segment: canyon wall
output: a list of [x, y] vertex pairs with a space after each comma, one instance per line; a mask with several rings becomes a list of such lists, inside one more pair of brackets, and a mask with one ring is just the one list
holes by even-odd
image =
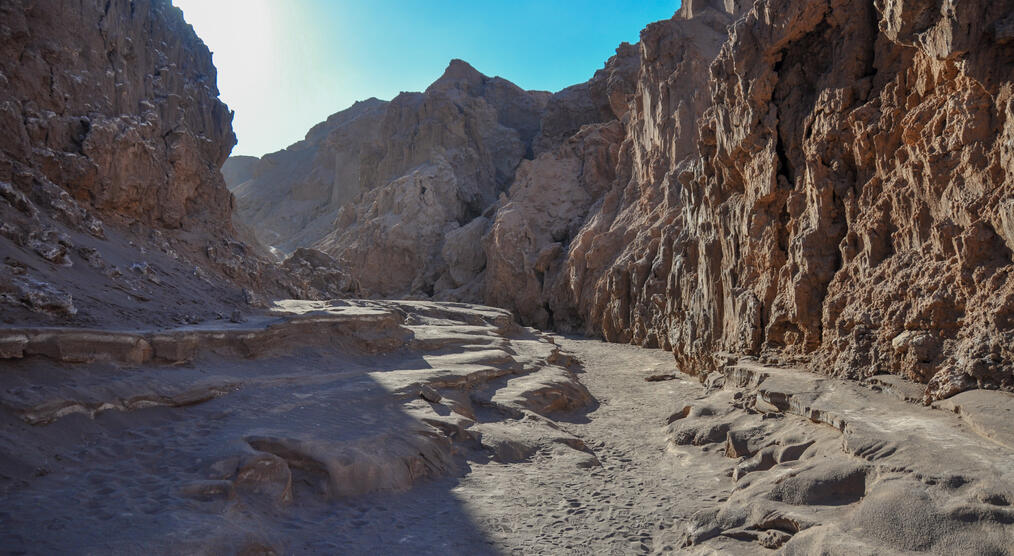
[[[169, 0], [15, 1], [0, 2], [0, 230], [0, 305], [4, 322], [103, 323], [181, 323], [229, 315], [260, 292], [296, 294], [314, 281], [304, 273], [283, 272], [259, 255], [261, 249], [241, 241], [231, 223], [232, 199], [219, 170], [235, 142], [229, 109], [219, 100], [211, 54]], [[304, 270], [308, 259], [293, 260], [289, 266]], [[339, 294], [337, 284], [321, 295]]]
[[[718, 368], [732, 355], [751, 355], [770, 362], [807, 362], [824, 372], [856, 379], [888, 371], [927, 384], [927, 399], [938, 399], [972, 387], [1014, 389], [1012, 249], [1014, 238], [1012, 83], [1014, 79], [1014, 2], [903, 0], [874, 2], [766, 0], [757, 3], [700, 0], [686, 3], [672, 19], [648, 25], [636, 46], [625, 45], [592, 80], [534, 104], [539, 126], [531, 141], [489, 143], [505, 160], [478, 203], [447, 203], [475, 187], [459, 184], [461, 161], [398, 145], [420, 156], [373, 181], [358, 198], [346, 197], [322, 247], [344, 262], [368, 294], [425, 296], [493, 304], [513, 310], [526, 323], [672, 350], [681, 370], [702, 375]], [[418, 118], [401, 117], [396, 124], [404, 135], [425, 129]], [[359, 154], [359, 170], [384, 167], [366, 159]], [[381, 148], [393, 148], [379, 125]], [[405, 256], [393, 256], [392, 241]]]
[[[1008, 31], [1012, 2], [885, 2], [881, 3], [768, 1], [755, 5], [728, 28], [728, 37], [710, 65], [705, 103], [693, 106], [695, 88], [683, 88], [701, 73], [693, 58], [709, 60], [707, 33], [691, 27], [705, 15], [649, 26], [642, 35], [642, 71], [628, 129], [630, 180], [617, 183], [617, 209], [607, 200], [584, 228], [567, 260], [565, 291], [578, 303], [591, 298], [584, 325], [610, 339], [672, 348], [681, 369], [704, 373], [724, 363], [723, 351], [782, 361], [807, 360], [828, 373], [855, 378], [891, 371], [928, 384], [927, 398], [941, 398], [973, 386], [1014, 388], [1011, 351], [1011, 227], [1011, 102], [1014, 50]], [[612, 240], [605, 257], [615, 257], [588, 292], [586, 252], [600, 251]], [[674, 41], [691, 36], [692, 46]]]
[[235, 142], [229, 110], [217, 99], [216, 72], [209, 52], [177, 10], [164, 1], [77, 2], [49, 0], [44, 2], [3, 2], [2, 73], [4, 182], [16, 181], [24, 169], [39, 174], [34, 178], [56, 183], [100, 213], [113, 213], [155, 228], [216, 228], [230, 216], [230, 201], [218, 171]]
[[[926, 396], [939, 399], [972, 386], [1011, 388], [1013, 354], [1008, 350], [1011, 258], [1006, 214], [1011, 194], [1011, 81], [1014, 77], [1014, 51], [1002, 32], [1013, 3], [886, 2], [882, 3], [772, 1], [756, 5], [730, 28], [730, 36], [710, 68], [710, 105], [698, 118], [698, 151], [694, 166], [685, 170], [677, 157], [668, 158], [667, 177], [680, 183], [681, 219], [671, 240], [661, 242], [651, 263], [667, 273], [663, 331], [682, 368], [699, 372], [721, 365], [723, 351], [778, 359], [808, 358], [824, 372], [855, 378], [891, 371], [930, 385]], [[619, 269], [620, 292], [606, 297], [612, 302], [628, 293], [632, 310], [607, 314], [600, 327], [607, 338], [629, 339], [611, 330], [636, 332], [652, 281], [636, 264]], [[641, 82], [648, 104], [665, 102], [672, 90], [653, 97], [653, 82]], [[650, 108], [634, 116], [652, 122]]]

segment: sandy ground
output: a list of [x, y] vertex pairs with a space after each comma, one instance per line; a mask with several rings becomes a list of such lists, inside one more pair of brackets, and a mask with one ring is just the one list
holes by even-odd
[[713, 467], [691, 465], [668, 450], [664, 421], [690, 399], [700, 396], [704, 389], [698, 383], [680, 379], [662, 382], [645, 382], [644, 377], [672, 371], [671, 353], [584, 339], [562, 339], [559, 344], [583, 362], [584, 371], [578, 376], [596, 399], [598, 406], [582, 415], [560, 421], [560, 426], [580, 438], [593, 450], [601, 465], [584, 470], [563, 458], [540, 455], [526, 463], [477, 465], [451, 492], [501, 551], [509, 553], [635, 553], [658, 549], [673, 549], [665, 532], [696, 511], [727, 496], [728, 486], [717, 480], [725, 459], [715, 454]]
[[1000, 392], [966, 392], [935, 409], [912, 403], [911, 386], [890, 379], [863, 386], [741, 359], [702, 382], [673, 372], [669, 353], [517, 328], [501, 310], [451, 304], [364, 301], [309, 304], [293, 302], [247, 324], [215, 324], [154, 333], [0, 329], [0, 491], [0, 545], [6, 553], [58, 554], [245, 553], [322, 554], [637, 554], [641, 553], [1010, 554], [1014, 551], [1014, 439], [1009, 428], [1014, 399]]

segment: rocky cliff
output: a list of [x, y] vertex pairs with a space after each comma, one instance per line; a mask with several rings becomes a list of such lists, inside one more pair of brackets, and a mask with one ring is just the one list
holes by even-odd
[[[239, 241], [230, 222], [233, 203], [219, 170], [235, 142], [228, 108], [218, 100], [215, 69], [209, 51], [168, 0], [49, 1], [6, 1], [0, 4], [0, 166], [0, 298], [5, 322], [49, 320], [55, 322], [180, 323], [227, 315], [253, 298], [253, 290], [286, 293], [299, 290], [312, 279], [290, 278], [256, 255], [258, 250]], [[302, 268], [303, 259], [290, 265]]]
[[[928, 384], [927, 399], [941, 398], [970, 387], [1014, 389], [1014, 355], [1007, 347], [1014, 331], [1012, 271], [1011, 104], [1014, 57], [1010, 2], [887, 1], [874, 3], [767, 0], [756, 3], [704, 0], [686, 3], [672, 19], [648, 25], [637, 46], [626, 46], [590, 81], [531, 105], [539, 126], [530, 145], [517, 125], [517, 141], [479, 142], [504, 164], [485, 164], [484, 180], [461, 184], [462, 167], [473, 176], [475, 164], [420, 149], [416, 133], [432, 123], [417, 116], [427, 102], [482, 98], [483, 77], [444, 77], [425, 94], [396, 99], [397, 129], [412, 141], [392, 142], [391, 123], [371, 127], [385, 155], [358, 158], [358, 171], [377, 169], [361, 197], [347, 197], [323, 247], [344, 261], [373, 295], [409, 294], [488, 303], [513, 309], [527, 324], [599, 334], [609, 340], [670, 348], [682, 370], [701, 375], [719, 368], [731, 353], [775, 361], [808, 361], [830, 374], [858, 378], [889, 371]], [[444, 111], [436, 120], [476, 130], [473, 116]], [[425, 134], [427, 145], [458, 146], [448, 137]], [[501, 190], [505, 194], [494, 204], [482, 206]], [[456, 61], [447, 74], [464, 71]]]
[[1009, 232], [1011, 116], [1012, 45], [1005, 31], [1012, 3], [966, 2], [959, 8], [939, 2], [798, 2], [770, 0], [745, 9], [702, 2], [691, 4], [671, 21], [650, 25], [641, 36], [641, 70], [615, 185], [562, 259], [562, 281], [543, 296], [559, 304], [561, 290], [580, 318], [569, 320], [611, 340], [667, 347], [685, 371], [703, 374], [723, 364], [726, 352], [780, 360], [806, 358], [828, 373], [857, 378], [890, 371], [929, 385], [927, 398], [944, 397], [972, 386], [1012, 388], [1012, 356], [1008, 351], [1011, 258]]
[[[635, 236], [646, 248], [618, 258], [595, 288], [597, 301], [585, 323], [614, 340], [666, 345], [687, 372], [707, 372], [722, 363], [722, 351], [778, 359], [805, 358], [829, 373], [857, 378], [890, 371], [929, 384], [927, 398], [944, 397], [972, 386], [1012, 388], [1012, 355], [1007, 349], [1011, 265], [1007, 209], [1011, 195], [1011, 81], [1014, 77], [1014, 49], [1003, 31], [1012, 3], [965, 2], [959, 7], [937, 2], [797, 2], [773, 0], [755, 5], [728, 28], [728, 37], [710, 65], [706, 106], [695, 111], [694, 147], [681, 153], [679, 138], [652, 131], [658, 128], [679, 129], [681, 112], [672, 100], [692, 98], [677, 88], [697, 73], [685, 63], [689, 50], [658, 44], [689, 33], [699, 45], [701, 32], [689, 30], [704, 15], [648, 27], [642, 38], [642, 69], [630, 127], [632, 173], [611, 230], [636, 213], [644, 224], [658, 219], [646, 209], [654, 196], [663, 195], [673, 203], [661, 212], [673, 220], [654, 239], [643, 224]], [[587, 266], [571, 257], [571, 269]]]
[[[262, 159], [237, 156], [217, 171], [232, 143], [228, 111], [217, 99], [209, 52], [166, 0], [0, 0], [0, 338], [0, 547], [17, 553], [332, 553], [351, 546], [363, 552], [436, 554], [549, 553], [1014, 554], [1014, 397], [1012, 381], [1012, 135], [1014, 40], [1011, 2], [691, 0], [672, 19], [647, 26], [638, 45], [624, 45], [591, 80], [554, 94], [524, 91], [456, 60], [428, 91], [357, 104], [311, 130], [304, 141]], [[490, 302], [511, 310], [420, 300], [332, 299], [349, 293]], [[597, 334], [615, 342], [662, 346], [673, 353], [521, 327], [524, 323]], [[289, 256], [276, 264], [255, 233]], [[237, 219], [223, 174], [240, 200]]]
[[[554, 151], [585, 126], [613, 121], [625, 107], [637, 70], [637, 48], [626, 44], [594, 79], [553, 94], [523, 90], [502, 78], [485, 76], [463, 61], [453, 59], [442, 76], [422, 93], [403, 93], [388, 103], [374, 99], [355, 104], [311, 129], [304, 140], [253, 162], [247, 157], [230, 159], [222, 169], [237, 200], [237, 219], [255, 229], [260, 240], [283, 254], [305, 246], [317, 247], [341, 259], [368, 294], [384, 296], [425, 295], [442, 299], [475, 300], [483, 295], [482, 276], [486, 257], [478, 238], [486, 234], [501, 199], [522, 167]], [[601, 167], [611, 177], [613, 161]], [[575, 231], [581, 217], [571, 217]]]

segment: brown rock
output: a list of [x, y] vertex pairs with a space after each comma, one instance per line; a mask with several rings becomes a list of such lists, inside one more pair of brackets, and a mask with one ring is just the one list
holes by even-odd
[[262, 497], [274, 503], [281, 504], [289, 504], [292, 500], [292, 475], [289, 467], [285, 460], [271, 453], [261, 452], [247, 458], [240, 466], [234, 480], [235, 490], [242, 496]]
[[[648, 25], [636, 46], [625, 45], [591, 81], [548, 96], [522, 92], [456, 61], [426, 93], [401, 96], [384, 109], [383, 121], [369, 128], [380, 139], [357, 158], [363, 194], [345, 205], [321, 248], [345, 258], [366, 291], [379, 295], [423, 295], [488, 303], [512, 309], [527, 324], [598, 334], [608, 340], [672, 349], [680, 369], [702, 375], [718, 370], [717, 351], [787, 361], [810, 361], [827, 373], [857, 379], [892, 372], [927, 384], [930, 401], [973, 387], [1014, 389], [1014, 312], [1012, 196], [1012, 42], [1008, 40], [1010, 2], [971, 1], [952, 8], [928, 2], [890, 1], [874, 5], [845, 2], [697, 0], [686, 3], [672, 19]], [[474, 251], [474, 239], [482, 227], [484, 258]]]
[[271, 295], [337, 296], [336, 287], [306, 288], [311, 279], [301, 275], [295, 284], [266, 259], [267, 250], [240, 242], [231, 222], [232, 199], [218, 170], [234, 143], [229, 109], [219, 100], [211, 53], [168, 0], [115, 0], [110, 2], [16, 1], [0, 4], [0, 117], [4, 131], [0, 144], [0, 250], [6, 266], [0, 268], [0, 302], [6, 323], [57, 324], [176, 325], [230, 313], [244, 286]]
[[681, 368], [696, 374], [714, 369], [714, 351], [781, 357], [812, 357], [826, 372], [855, 378], [888, 371], [927, 382], [944, 368], [948, 373], [930, 384], [931, 400], [974, 386], [1014, 387], [1006, 338], [1011, 334], [1009, 196], [1004, 178], [1013, 161], [1002, 145], [1009, 129], [1010, 47], [997, 40], [989, 22], [1003, 20], [1005, 7], [982, 2], [965, 3], [954, 14], [919, 4], [890, 4], [877, 8], [841, 2], [821, 4], [772, 0], [752, 7], [703, 2], [688, 4], [673, 20], [650, 25], [641, 36], [641, 69], [614, 184], [566, 250], [565, 290], [576, 303], [574, 323], [611, 340], [671, 347]]
[[557, 149], [520, 166], [506, 202], [500, 206], [485, 242], [486, 260], [483, 295], [484, 302], [514, 310], [522, 321], [542, 327], [560, 326], [573, 329], [575, 320], [573, 295], [558, 286], [567, 279], [562, 263], [564, 248], [580, 230], [591, 206], [608, 188], [614, 177], [618, 146], [623, 132], [623, 126], [615, 120], [611, 123], [587, 126]]

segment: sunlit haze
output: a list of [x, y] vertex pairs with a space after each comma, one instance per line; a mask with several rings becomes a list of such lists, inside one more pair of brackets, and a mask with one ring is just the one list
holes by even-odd
[[344, 0], [173, 0], [213, 53], [222, 98], [235, 113], [233, 125], [239, 141], [232, 154], [260, 155], [278, 150], [302, 138], [310, 127], [358, 100], [373, 97], [390, 99], [402, 91], [421, 91], [441, 74], [451, 58], [462, 58], [487, 75], [499, 75], [527, 89], [556, 90], [587, 80], [613, 53], [620, 41], [637, 42], [640, 30], [650, 22], [671, 17], [680, 0], [592, 0], [448, 1], [374, 0], [369, 2]]

